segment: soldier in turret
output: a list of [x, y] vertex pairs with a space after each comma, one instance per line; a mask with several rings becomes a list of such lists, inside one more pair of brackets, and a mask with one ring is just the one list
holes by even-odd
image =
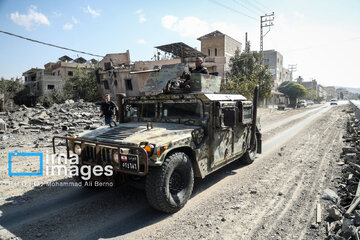
[[191, 74], [192, 73], [196, 73], [209, 74], [209, 73], [206, 67], [202, 66], [203, 60], [201, 57], [196, 57], [195, 63], [195, 67], [197, 68], [193, 69], [190, 69]]

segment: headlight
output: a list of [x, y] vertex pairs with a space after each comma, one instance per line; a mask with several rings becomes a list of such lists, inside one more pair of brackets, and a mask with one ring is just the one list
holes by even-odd
[[82, 149], [81, 151], [81, 146], [78, 144], [77, 143], [74, 147], [74, 151], [77, 155], [81, 155]]
[[144, 148], [146, 151], [148, 155], [148, 157], [152, 156], [154, 152], [154, 150], [156, 146], [153, 144], [149, 144], [145, 142], [141, 142], [143, 143], [140, 143], [140, 147]]
[[117, 150], [114, 150], [112, 154], [114, 162], [118, 164], [119, 164], [119, 154]]

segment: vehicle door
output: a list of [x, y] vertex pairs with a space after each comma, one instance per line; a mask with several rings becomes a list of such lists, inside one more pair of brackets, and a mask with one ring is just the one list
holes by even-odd
[[213, 154], [211, 164], [211, 168], [213, 169], [226, 162], [233, 156], [234, 149], [233, 145], [234, 141], [234, 128], [236, 125], [238, 109], [235, 102], [229, 101], [220, 101], [214, 103], [214, 121], [215, 125], [213, 129], [213, 138], [211, 150]]

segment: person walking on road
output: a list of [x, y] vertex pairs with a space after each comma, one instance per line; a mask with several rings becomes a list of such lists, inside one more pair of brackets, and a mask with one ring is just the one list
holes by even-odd
[[101, 117], [104, 116], [105, 118], [105, 125], [107, 125], [111, 123], [114, 119], [115, 111], [119, 110], [115, 103], [110, 100], [110, 95], [108, 94], [107, 93], [104, 97], [105, 102], [102, 103], [100, 109]]

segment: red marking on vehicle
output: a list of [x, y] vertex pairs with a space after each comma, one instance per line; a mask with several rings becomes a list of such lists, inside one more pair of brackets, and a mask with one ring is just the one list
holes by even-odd
[[127, 155], [125, 155], [121, 154], [121, 161], [126, 162], [127, 162]]

